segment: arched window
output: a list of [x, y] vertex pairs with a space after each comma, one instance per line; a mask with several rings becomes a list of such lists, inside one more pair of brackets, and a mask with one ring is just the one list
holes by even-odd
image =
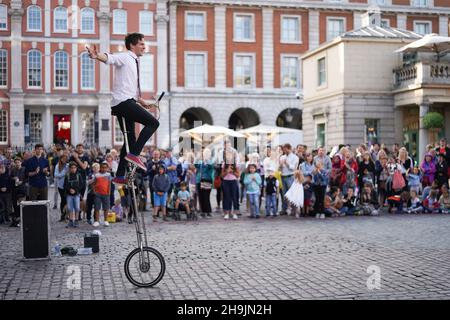
[[115, 9], [113, 12], [113, 33], [116, 34], [126, 34], [127, 32], [127, 13], [125, 10], [121, 9]]
[[54, 32], [67, 32], [68, 30], [68, 15], [67, 8], [61, 6], [54, 8]]
[[33, 88], [40, 88], [42, 84], [41, 80], [42, 60], [42, 56], [40, 51], [36, 50], [30, 50], [28, 53], [28, 87]]
[[95, 67], [94, 60], [89, 57], [88, 53], [84, 52], [86, 53], [81, 54], [81, 89], [95, 89]]
[[36, 32], [40, 32], [42, 27], [41, 26], [41, 10], [40, 6], [32, 5], [28, 7], [27, 12], [27, 31]]
[[141, 11], [139, 12], [140, 32], [145, 35], [153, 35], [153, 12], [149, 11]]
[[64, 51], [57, 51], [54, 56], [54, 78], [55, 88], [64, 88], [64, 89], [68, 88], [69, 69], [68, 62], [68, 54]]
[[81, 10], [81, 33], [95, 33], [95, 10], [89, 7], [86, 7]]

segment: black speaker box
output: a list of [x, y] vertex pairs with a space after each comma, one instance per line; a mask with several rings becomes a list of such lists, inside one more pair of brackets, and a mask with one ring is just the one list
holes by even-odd
[[49, 207], [50, 201], [22, 201], [20, 205], [21, 211], [21, 224], [22, 246], [22, 257], [27, 260], [50, 259], [51, 254], [50, 247], [50, 230]]

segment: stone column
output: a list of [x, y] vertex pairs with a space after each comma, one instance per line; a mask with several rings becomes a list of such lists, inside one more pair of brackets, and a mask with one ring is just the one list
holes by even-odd
[[53, 142], [52, 135], [53, 131], [53, 127], [51, 113], [51, 109], [49, 104], [45, 104], [45, 112], [43, 116], [43, 121], [42, 128], [46, 128], [48, 129], [43, 129], [43, 134], [42, 136], [43, 140], [43, 144], [47, 146]]
[[167, 13], [167, 1], [163, 0], [158, 0], [157, 5], [156, 19], [157, 33], [157, 91], [159, 95], [163, 90], [166, 94], [160, 102], [160, 120], [159, 118], [160, 125], [156, 133], [156, 144], [166, 147], [171, 145], [169, 138], [171, 131], [169, 117], [169, 102], [170, 96], [168, 93], [169, 88], [168, 85], [168, 31], [169, 16]]
[[73, 108], [72, 118], [71, 125], [72, 123], [71, 134], [71, 142], [74, 146], [75, 145], [80, 142], [81, 134], [79, 127], [79, 110], [78, 105], [74, 105]]
[[429, 110], [429, 104], [425, 103], [422, 103], [419, 107], [419, 138], [418, 153], [419, 155], [418, 160], [419, 164], [423, 159], [425, 154], [425, 148], [428, 143], [428, 131], [423, 125], [423, 118], [427, 113]]
[[71, 71], [72, 77], [72, 93], [77, 95], [78, 91], [78, 45], [79, 44], [75, 43], [73, 44], [72, 45], [72, 59], [71, 57], [72, 63], [72, 73]]
[[309, 50], [316, 49], [319, 45], [319, 11], [315, 10], [310, 10], [308, 11], [309, 17]]
[[[112, 147], [112, 129], [113, 125], [112, 120], [113, 119], [110, 113], [111, 102], [110, 91], [110, 66], [100, 63], [100, 93], [97, 95], [98, 99], [98, 121], [99, 139], [98, 143], [100, 147]], [[100, 0], [99, 12], [98, 10], [97, 15], [99, 21], [100, 47], [100, 52], [110, 52], [110, 26], [111, 14], [108, 0]], [[107, 120], [108, 130], [102, 130], [102, 123]]]
[[224, 6], [214, 6], [215, 14], [215, 87], [220, 90], [221, 89], [225, 89], [226, 85], [226, 37], [224, 36], [226, 31], [226, 17], [225, 19], [226, 7]]
[[177, 11], [177, 5], [173, 3], [170, 4], [169, 12], [170, 34], [170, 38], [169, 42], [170, 46], [169, 52], [170, 56], [170, 90], [173, 91], [173, 89], [177, 87], [177, 42], [177, 21], [176, 17]]
[[10, 107], [9, 112], [9, 128], [10, 142], [12, 146], [24, 146], [24, 99], [22, 83], [22, 39], [22, 17], [24, 13], [21, 0], [11, 0], [9, 12], [11, 24], [10, 28], [11, 32], [11, 50], [10, 54], [12, 67], [10, 71], [11, 83], [10, 85], [9, 102]]
[[262, 12], [263, 20], [263, 59], [264, 63], [263, 74], [263, 88], [269, 90], [273, 89], [274, 85], [274, 58], [273, 35], [273, 8], [263, 8]]

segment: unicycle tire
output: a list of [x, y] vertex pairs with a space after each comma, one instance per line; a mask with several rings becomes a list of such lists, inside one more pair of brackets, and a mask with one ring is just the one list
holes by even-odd
[[[165, 262], [164, 258], [160, 252], [155, 249], [151, 247], [144, 247], [142, 250], [150, 255], [150, 260], [151, 262], [156, 255], [159, 264], [156, 277], [153, 280], [150, 273], [152, 271], [148, 269], [148, 272], [144, 272], [141, 270], [139, 270], [136, 275], [131, 269], [137, 269], [133, 267], [135, 266], [130, 266], [130, 264], [133, 260], [133, 258], [137, 259], [135, 256], [140, 254], [141, 249], [137, 248], [130, 252], [127, 257], [124, 264], [124, 268], [125, 274], [128, 280], [134, 285], [138, 287], [145, 288], [152, 287], [159, 283], [163, 277], [165, 273]], [[152, 269], [152, 264], [150, 261], [149, 269]], [[150, 278], [151, 279], [145, 280], [143, 278]], [[146, 275], [146, 277], [142, 277], [142, 274]], [[138, 261], [139, 263], [139, 257], [137, 256]]]

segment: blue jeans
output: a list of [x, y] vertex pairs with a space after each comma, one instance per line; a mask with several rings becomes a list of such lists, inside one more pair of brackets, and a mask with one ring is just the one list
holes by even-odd
[[76, 213], [80, 211], [80, 195], [67, 195], [67, 206], [70, 213]]
[[284, 212], [286, 211], [288, 207], [288, 203], [284, 196], [288, 191], [292, 185], [294, 181], [294, 176], [292, 175], [290, 176], [282, 176], [283, 197], [282, 198], [282, 209]]
[[250, 212], [252, 216], [259, 216], [259, 193], [247, 193], [250, 203]]
[[274, 194], [270, 195], [266, 194], [265, 201], [266, 203], [265, 208], [266, 212], [266, 216], [269, 216], [272, 212], [272, 215], [276, 215], [277, 211], [277, 194]]

